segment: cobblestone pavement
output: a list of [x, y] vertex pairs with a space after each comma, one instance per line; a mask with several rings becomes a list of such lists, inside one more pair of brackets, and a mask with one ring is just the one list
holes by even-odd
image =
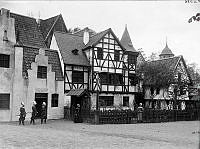
[[100, 125], [94, 125], [82, 123], [76, 124], [70, 121], [60, 120], [50, 120], [45, 124], [41, 125], [38, 120], [36, 125], [29, 125], [27, 121], [25, 126], [19, 125], [15, 122], [7, 123], [0, 123], [0, 149], [67, 149], [94, 149], [138, 149], [198, 149], [199, 135], [199, 121], [187, 121], [179, 122], [159, 123], [137, 124], [122, 124], [116, 125], [112, 124]]

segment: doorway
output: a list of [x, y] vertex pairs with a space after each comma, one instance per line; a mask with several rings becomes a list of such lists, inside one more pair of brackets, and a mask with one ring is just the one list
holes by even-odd
[[[38, 113], [37, 112], [36, 118], [40, 118], [41, 116], [42, 103], [45, 102], [46, 103], [46, 107], [48, 107], [47, 104], [48, 106], [47, 100], [48, 102], [48, 93], [35, 93], [36, 108]], [[47, 108], [46, 109], [47, 111]]]
[[90, 99], [89, 97], [81, 96], [79, 97], [75, 96], [71, 96], [71, 100], [70, 113], [71, 119], [74, 120], [75, 109], [76, 109], [78, 103], [80, 106], [81, 116], [83, 120], [83, 121], [87, 119], [89, 117], [90, 107]]

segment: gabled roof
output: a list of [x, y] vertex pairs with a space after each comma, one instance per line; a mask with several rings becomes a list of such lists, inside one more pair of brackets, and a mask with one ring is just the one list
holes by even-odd
[[[70, 33], [66, 33], [56, 32], [54, 33], [56, 40], [57, 44], [62, 56], [63, 60], [65, 64], [77, 65], [86, 66], [90, 66], [90, 65], [85, 55], [82, 50], [85, 46], [83, 42], [83, 38], [82, 36], [78, 36]], [[71, 51], [75, 50], [76, 49], [78, 50], [78, 54], [75, 54]]]
[[[63, 75], [61, 66], [58, 53], [57, 51], [49, 49], [45, 49], [45, 55], [48, 56], [48, 64], [51, 64], [52, 66], [52, 71], [56, 73], [55, 74], [56, 80], [62, 81], [63, 79]], [[37, 48], [27, 47], [23, 47], [23, 74], [24, 76], [27, 75], [27, 70], [30, 69], [31, 69], [31, 63], [34, 62], [35, 62], [35, 58], [39, 53], [39, 49]]]
[[30, 17], [17, 14], [13, 13], [10, 13], [10, 17], [15, 19], [15, 31], [17, 42], [19, 42], [23, 45], [33, 46], [45, 48], [46, 47], [43, 36], [42, 35], [38, 28], [37, 24], [36, 19]]
[[120, 41], [123, 46], [125, 47], [126, 51], [137, 52], [133, 46], [130, 36], [127, 29], [127, 27], [126, 25], [124, 32]]
[[126, 50], [125, 49], [114, 33], [111, 28], [110, 28], [106, 30], [98, 33], [91, 37], [89, 41], [85, 47], [85, 48], [93, 46], [96, 46], [98, 43], [106, 34], [111, 33], [113, 37], [114, 37], [118, 44], [121, 48], [122, 50]]
[[[82, 50], [86, 49], [89, 47], [96, 46], [99, 42], [106, 34], [111, 33], [112, 35], [118, 43], [120, 47], [124, 50], [124, 48], [119, 41], [116, 36], [110, 28], [106, 30], [96, 34], [93, 36], [91, 36], [89, 42], [85, 45], [84, 46], [83, 40], [83, 36], [80, 36], [76, 34], [66, 33], [56, 32], [54, 33], [58, 47], [61, 52], [61, 54], [63, 58], [65, 64], [78, 65], [86, 66], [90, 66], [90, 65], [86, 56], [83, 52]], [[78, 51], [78, 55], [74, 54], [73, 53], [72, 51], [74, 50], [77, 49]]]
[[39, 27], [45, 40], [47, 39], [50, 33], [54, 28], [57, 23], [59, 23], [57, 24], [61, 26], [56, 28], [57, 30], [55, 31], [66, 32], [67, 32], [67, 28], [66, 27], [63, 19], [61, 14], [47, 19], [45, 20], [40, 19], [40, 22]]
[[168, 68], [169, 68], [170, 71], [174, 73], [177, 68], [180, 61], [182, 61], [185, 68], [186, 68], [186, 72], [188, 76], [191, 83], [192, 83], [191, 77], [187, 69], [186, 63], [185, 62], [183, 58], [183, 56], [174, 56], [176, 57], [171, 57], [157, 60], [148, 62], [153, 65], [155, 65], [159, 64], [164, 65]]
[[90, 46], [94, 46], [94, 45], [98, 43], [96, 42], [98, 42], [108, 33], [110, 29], [107, 29], [107, 30], [100, 32], [91, 37], [90, 38], [89, 42], [87, 43], [86, 47]]
[[83, 36], [84, 32], [87, 31], [89, 32], [89, 36], [91, 37], [95, 35], [97, 33], [95, 31], [87, 27], [79, 31], [72, 33], [75, 35]]
[[167, 41], [166, 44], [165, 48], [164, 48], [159, 56], [166, 55], [170, 55], [174, 56], [174, 55], [171, 50], [171, 48], [170, 50], [167, 44]]
[[172, 71], [173, 71], [177, 68], [176, 67], [182, 56], [175, 56], [177, 57], [173, 57], [161, 59], [153, 61], [148, 62], [151, 64], [160, 64], [165, 65]]

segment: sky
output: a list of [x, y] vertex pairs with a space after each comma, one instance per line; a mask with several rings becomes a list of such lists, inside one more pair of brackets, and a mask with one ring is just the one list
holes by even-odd
[[0, 6], [10, 10], [11, 12], [36, 18], [46, 19], [62, 13], [67, 28], [73, 28], [78, 27], [82, 28], [88, 27], [98, 32], [111, 28], [120, 40], [126, 24], [133, 44], [136, 50], [142, 48], [146, 56], [149, 56], [152, 52], [160, 54], [160, 53], [164, 48], [166, 44], [166, 38], [169, 47], [175, 55], [183, 55], [183, 56], [187, 63], [196, 63], [200, 69], [200, 22], [196, 22], [188, 23], [188, 19], [197, 13], [200, 13], [200, 2], [194, 3], [187, 3], [183, 0], [179, 1], [7, 1], [0, 1]]

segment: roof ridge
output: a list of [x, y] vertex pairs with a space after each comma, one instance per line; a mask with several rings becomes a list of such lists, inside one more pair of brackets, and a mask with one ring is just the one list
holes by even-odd
[[150, 61], [150, 62], [159, 61], [170, 59], [176, 58], [180, 57], [178, 58], [182, 57], [182, 55], [178, 55], [180, 56], [169, 57], [161, 59], [155, 60]]
[[36, 20], [36, 18], [28, 16], [23, 15], [16, 13], [10, 12], [11, 14], [16, 15], [23, 17], [24, 17]]
[[46, 19], [41, 19], [42, 21], [46, 21], [50, 19], [55, 18], [61, 16], [61, 14], [57, 15]]
[[112, 28], [109, 28], [96, 34], [90, 37], [91, 38], [100, 34], [111, 29]]
[[75, 36], [82, 37], [81, 35], [78, 35], [70, 33], [63, 32], [59, 31], [55, 31], [54, 33], [58, 33], [63, 34]]
[[74, 34], [75, 34], [84, 30], [88, 28], [88, 29], [90, 28], [86, 27], [73, 33]]

